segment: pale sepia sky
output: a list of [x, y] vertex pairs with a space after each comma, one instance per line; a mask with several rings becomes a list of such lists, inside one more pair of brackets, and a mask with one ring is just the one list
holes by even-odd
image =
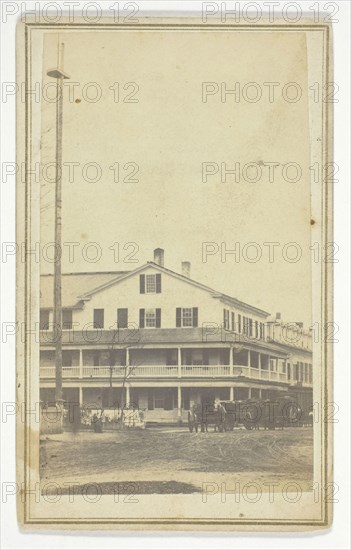
[[[63, 162], [78, 162], [73, 183], [68, 182], [68, 169], [63, 171], [63, 242], [79, 242], [73, 264], [64, 255], [63, 272], [131, 269], [151, 259], [153, 248], [165, 248], [165, 266], [179, 272], [181, 260], [191, 260], [192, 277], [214, 288], [272, 312], [281, 311], [285, 320], [310, 322], [311, 308], [309, 144], [306, 42], [303, 32], [198, 32], [186, 31], [148, 32], [123, 30], [116, 32], [67, 32], [60, 35], [65, 44], [65, 70], [77, 84], [72, 102], [66, 88], [64, 102]], [[221, 183], [219, 173], [202, 183], [202, 162], [226, 162], [229, 169], [236, 164], [278, 162], [273, 183], [268, 181], [268, 169], [264, 168], [260, 181], [251, 183], [244, 181]], [[202, 82], [225, 82], [228, 89], [248, 83], [275, 82], [275, 102], [268, 101], [268, 87], [262, 87], [262, 99], [254, 103], [242, 99], [237, 103], [231, 94], [221, 103], [220, 92], [202, 101]], [[202, 263], [202, 245], [206, 241], [226, 244], [227, 250], [253, 241], [262, 247], [262, 259], [255, 263], [246, 262], [241, 253], [237, 263], [231, 254], [223, 263], [219, 252]], [[42, 163], [54, 161], [55, 103], [44, 101], [42, 112]], [[53, 241], [54, 185], [43, 183], [41, 243]], [[49, 81], [45, 71], [56, 65], [57, 34], [47, 32], [44, 42], [43, 71], [44, 84]], [[124, 243], [135, 242], [139, 245], [138, 264], [115, 263], [111, 245], [120, 242], [122, 261], [126, 254], [123, 250]], [[114, 182], [111, 166], [118, 162], [122, 178], [127, 161], [139, 164], [138, 183]], [[121, 100], [133, 88], [122, 89], [130, 81], [138, 84], [137, 103], [116, 102], [110, 86], [119, 81]], [[301, 164], [302, 177], [296, 184], [283, 180], [281, 166], [289, 162]], [[289, 82], [297, 82], [303, 91], [301, 100], [291, 104], [282, 97], [282, 87]], [[98, 242], [103, 253], [100, 261], [92, 264], [84, 260], [82, 250], [85, 243]], [[83, 180], [83, 166], [90, 162], [99, 163], [102, 171], [101, 180], [93, 184]], [[283, 246], [294, 241], [302, 248], [302, 259], [292, 264], [282, 257]], [[84, 99], [83, 88], [89, 82], [96, 82], [103, 93], [95, 104]], [[269, 262], [268, 248], [263, 242], [277, 242], [274, 263]], [[43, 261], [42, 272], [52, 271], [52, 264]], [[85, 89], [86, 93], [93, 95], [94, 88]]]

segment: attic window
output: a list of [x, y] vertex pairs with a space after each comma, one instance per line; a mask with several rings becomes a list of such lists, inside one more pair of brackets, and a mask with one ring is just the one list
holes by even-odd
[[156, 291], [156, 275], [154, 274], [150, 274], [152, 275], [146, 275], [146, 293], [155, 293]]
[[157, 293], [161, 293], [161, 274], [149, 274], [145, 275], [144, 274], [140, 275], [140, 293], [144, 294], [145, 293], [150, 293], [152, 294]]

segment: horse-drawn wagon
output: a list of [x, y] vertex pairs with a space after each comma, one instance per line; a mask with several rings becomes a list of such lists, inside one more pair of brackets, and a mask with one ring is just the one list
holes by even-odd
[[279, 427], [281, 428], [295, 426], [299, 426], [301, 422], [302, 411], [295, 399], [288, 395], [284, 395], [273, 399], [260, 400], [230, 401], [222, 401], [221, 403], [225, 410], [225, 430], [232, 430], [237, 426], [242, 425], [248, 430], [258, 429], [261, 427], [272, 430]]
[[243, 426], [248, 430], [256, 430], [262, 428], [272, 430], [278, 428], [302, 426], [302, 413], [301, 408], [293, 397], [286, 394], [272, 399], [260, 400], [250, 399], [243, 401], [218, 401], [214, 403], [193, 404], [188, 413], [188, 424], [190, 432], [196, 431], [207, 432], [209, 426], [214, 426], [214, 431], [224, 432], [225, 431], [231, 431], [236, 427]]

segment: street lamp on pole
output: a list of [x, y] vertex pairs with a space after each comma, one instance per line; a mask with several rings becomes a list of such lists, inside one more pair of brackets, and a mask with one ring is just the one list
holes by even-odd
[[55, 171], [55, 243], [56, 257], [54, 267], [54, 325], [57, 335], [55, 345], [55, 376], [56, 380], [55, 389], [55, 399], [58, 404], [62, 405], [63, 398], [62, 385], [62, 304], [61, 281], [61, 257], [62, 209], [62, 140], [63, 118], [63, 80], [71, 78], [63, 71], [64, 53], [64, 43], [58, 44], [58, 63], [56, 68], [47, 71], [47, 75], [55, 79], [57, 84], [56, 107], [56, 148], [55, 152], [56, 156]]

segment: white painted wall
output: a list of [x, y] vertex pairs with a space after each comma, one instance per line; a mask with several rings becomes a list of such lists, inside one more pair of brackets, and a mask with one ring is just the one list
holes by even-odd
[[[209, 293], [186, 282], [162, 272], [162, 292], [158, 294], [141, 294], [139, 288], [139, 278], [140, 272], [93, 295], [90, 301], [85, 302], [84, 310], [73, 310], [73, 322], [79, 324], [73, 328], [78, 330], [93, 322], [93, 309], [104, 308], [104, 328], [116, 328], [117, 308], [128, 308], [128, 321], [139, 327], [139, 308], [161, 308], [161, 328], [176, 328], [176, 307], [198, 307], [198, 327], [207, 322], [222, 323], [223, 317], [223, 305], [217, 300], [213, 299]], [[146, 274], [158, 273], [157, 269], [151, 266], [146, 269], [141, 273]]]

